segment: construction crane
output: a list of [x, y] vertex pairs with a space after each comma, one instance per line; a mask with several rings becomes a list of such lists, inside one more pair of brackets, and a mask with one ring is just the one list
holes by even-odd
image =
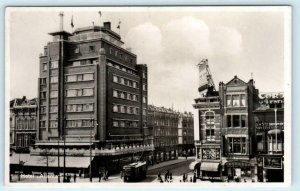
[[199, 86], [198, 90], [200, 93], [205, 91], [206, 90], [207, 90], [207, 94], [214, 94], [214, 92], [216, 92], [215, 84], [214, 84], [211, 73], [209, 67], [208, 63], [208, 59], [202, 59], [198, 65], [197, 63], [197, 66], [199, 70]]

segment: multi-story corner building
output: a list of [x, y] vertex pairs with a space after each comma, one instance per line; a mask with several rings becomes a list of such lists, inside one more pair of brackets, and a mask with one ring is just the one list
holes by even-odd
[[163, 107], [157, 107], [152, 105], [148, 105], [148, 128], [152, 133], [153, 137], [153, 141], [155, 149], [153, 159], [154, 162], [160, 162], [177, 158], [178, 154], [178, 126], [179, 112], [173, 111], [172, 109], [168, 109]]
[[253, 158], [254, 152], [255, 134], [254, 117], [253, 112], [257, 106], [258, 102], [258, 91], [255, 87], [252, 79], [247, 83], [235, 76], [232, 80], [225, 84], [221, 82], [219, 86], [219, 93], [221, 104], [224, 110], [223, 116], [222, 137], [223, 152], [222, 164], [224, 169], [224, 173], [229, 179], [233, 179], [234, 177], [238, 177], [242, 179], [251, 179], [256, 176], [257, 172], [255, 159]]
[[36, 137], [36, 133], [37, 129], [36, 126], [37, 120], [36, 122], [37, 112], [37, 98], [29, 100], [25, 96], [22, 98], [16, 98], [10, 101], [10, 143], [11, 149], [16, 150], [20, 152], [28, 152], [29, 150], [29, 146], [31, 146], [35, 144]]
[[189, 112], [183, 112], [185, 113], [180, 113], [179, 116], [178, 121], [179, 119], [178, 126], [178, 155], [181, 156], [189, 156], [194, 155], [195, 151], [194, 138], [194, 121], [193, 114]]
[[[143, 64], [137, 64], [137, 56], [123, 47], [124, 43], [119, 35], [112, 30], [110, 22], [104, 22], [103, 26], [95, 26], [79, 28], [71, 33], [62, 30], [50, 33], [53, 37], [53, 41], [48, 43], [44, 48], [44, 53], [40, 55], [40, 68], [38, 88], [39, 93], [38, 132], [35, 154], [41, 153], [40, 149], [52, 149], [54, 155], [57, 155], [57, 148], [62, 147], [63, 142], [67, 149], [66, 155], [79, 156], [82, 163], [73, 168], [87, 168], [90, 164], [88, 156], [93, 155], [93, 172], [98, 174], [98, 169], [104, 167], [115, 167], [132, 160], [133, 155], [138, 158], [138, 156], [146, 156], [145, 152], [153, 150], [147, 127], [147, 66]], [[52, 166], [57, 166], [57, 160]], [[93, 154], [89, 153], [90, 148]]]
[[217, 92], [213, 92], [213, 94], [202, 97], [195, 99], [195, 104], [193, 105], [195, 109], [198, 109], [199, 119], [199, 137], [200, 139], [195, 142], [196, 150], [196, 161], [190, 165], [190, 169], [195, 169], [197, 173], [197, 177], [205, 179], [206, 178], [210, 178], [221, 179], [221, 161], [222, 139], [221, 133], [222, 117], [223, 117], [221, 108], [220, 99]]
[[[196, 142], [198, 160], [193, 163], [191, 168], [198, 169], [200, 170], [199, 175], [203, 178], [223, 179], [223, 177], [227, 177], [229, 181], [235, 178], [250, 180], [250, 181], [257, 176], [257, 169], [256, 160], [254, 156], [255, 152], [255, 140], [256, 142], [254, 115], [253, 111], [258, 107], [258, 90], [255, 88], [253, 79], [246, 83], [236, 76], [227, 83], [219, 82], [219, 91], [211, 91], [204, 96], [195, 100], [194, 108], [198, 109], [199, 113], [199, 126], [200, 140]], [[196, 166], [200, 164], [200, 168]]]
[[279, 93], [260, 93], [259, 107], [254, 110], [254, 117], [256, 132], [256, 155], [258, 171], [258, 182], [284, 182], [284, 162], [283, 158], [284, 154], [284, 98], [283, 93], [277, 92]]

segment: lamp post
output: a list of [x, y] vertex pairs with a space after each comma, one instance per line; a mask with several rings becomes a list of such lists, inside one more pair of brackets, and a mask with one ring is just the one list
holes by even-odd
[[92, 182], [92, 131], [94, 127], [94, 123], [96, 120], [91, 117], [90, 121], [91, 125], [90, 132], [90, 142], [89, 146], [90, 154], [90, 166], [89, 170], [90, 178], [90, 182]]
[[275, 139], [276, 147], [276, 151], [278, 151], [278, 146], [277, 133], [277, 113], [276, 102], [275, 104], [275, 110], [274, 108], [275, 114]]

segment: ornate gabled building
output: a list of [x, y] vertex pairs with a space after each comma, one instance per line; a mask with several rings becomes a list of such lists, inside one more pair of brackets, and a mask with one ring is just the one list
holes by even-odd
[[22, 152], [29, 152], [29, 147], [34, 145], [36, 140], [37, 124], [37, 112], [38, 108], [37, 103], [38, 102], [36, 98], [28, 100], [25, 96], [22, 98], [16, 98], [10, 101], [10, 143], [11, 149], [16, 150]]

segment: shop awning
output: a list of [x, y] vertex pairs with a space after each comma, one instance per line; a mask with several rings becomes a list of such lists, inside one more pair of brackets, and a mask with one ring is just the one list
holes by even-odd
[[[90, 157], [70, 156], [66, 156], [65, 158], [66, 162], [66, 167], [69, 168], [88, 168], [88, 167], [90, 164]], [[47, 165], [47, 156], [31, 156], [29, 160], [25, 164], [25, 166], [41, 166], [46, 167]], [[48, 167], [58, 167], [58, 157], [56, 156], [48, 156]], [[63, 156], [60, 156], [59, 158], [60, 162], [59, 160], [60, 167], [63, 167], [64, 160]]]
[[190, 162], [189, 168], [190, 170], [194, 170], [197, 165], [200, 165], [200, 162], [195, 161], [191, 163]]
[[30, 154], [26, 154], [20, 153], [21, 154], [15, 153], [13, 153], [11, 157], [10, 155], [10, 159], [9, 163], [12, 164], [20, 164], [20, 163], [22, 164], [27, 162], [27, 160], [28, 162], [30, 158]]
[[269, 134], [278, 134], [282, 133], [282, 130], [278, 129], [271, 129], [273, 130], [269, 130], [268, 133]]
[[219, 167], [219, 163], [207, 162], [202, 162], [201, 165], [200, 170], [203, 171], [211, 171], [216, 172], [220, 169], [218, 169]]

